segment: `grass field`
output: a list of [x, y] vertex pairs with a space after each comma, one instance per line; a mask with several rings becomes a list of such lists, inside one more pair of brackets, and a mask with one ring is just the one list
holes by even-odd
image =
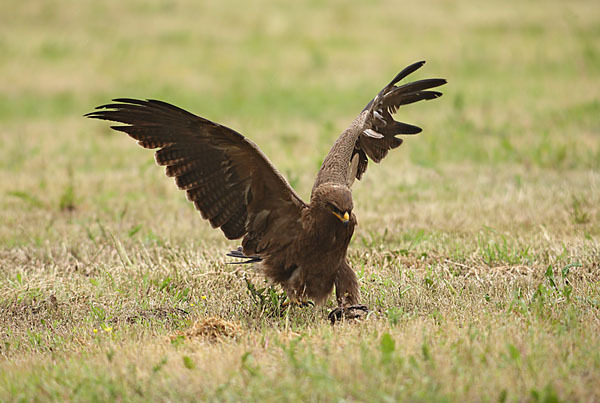
[[[455, 401], [600, 401], [600, 7], [596, 1], [464, 1], [400, 2], [386, 1], [275, 2], [187, 1], [3, 1], [0, 7], [0, 401], [126, 400]], [[143, 149], [125, 135], [111, 132], [107, 125], [81, 116], [114, 97], [158, 98], [241, 131], [259, 145], [306, 201], [321, 160], [335, 139], [377, 91], [407, 64], [424, 59], [429, 62], [414, 78], [441, 77], [448, 79], [442, 99], [401, 108], [398, 118], [425, 128], [378, 165], [371, 164], [363, 180], [353, 186], [358, 225], [348, 256], [360, 279], [363, 302], [374, 311], [365, 321], [331, 326], [325, 317], [334, 304], [333, 298], [322, 308], [281, 310], [282, 292], [265, 283], [255, 267], [228, 265], [224, 253], [237, 245], [210, 228]]]

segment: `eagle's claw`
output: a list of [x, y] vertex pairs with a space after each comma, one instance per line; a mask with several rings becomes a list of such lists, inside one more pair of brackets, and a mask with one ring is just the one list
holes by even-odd
[[367, 314], [370, 311], [366, 305], [352, 305], [350, 306], [344, 306], [346, 307], [339, 306], [331, 311], [328, 315], [328, 319], [330, 320], [332, 325], [339, 321], [343, 319], [353, 319], [360, 318]]

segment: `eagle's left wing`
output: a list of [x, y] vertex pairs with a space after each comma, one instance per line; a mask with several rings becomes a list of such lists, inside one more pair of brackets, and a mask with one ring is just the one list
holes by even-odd
[[394, 85], [424, 65], [426, 61], [420, 61], [405, 68], [367, 104], [363, 111], [368, 111], [372, 118], [370, 126], [361, 133], [356, 142], [352, 157], [358, 156], [356, 178], [360, 180], [367, 167], [367, 157], [378, 164], [387, 154], [390, 150], [402, 145], [403, 139], [395, 137], [402, 134], [413, 135], [423, 131], [420, 127], [396, 121], [392, 117], [397, 111], [400, 106], [424, 100], [430, 100], [442, 96], [441, 92], [427, 90], [446, 84], [446, 80], [438, 78], [421, 80], [398, 86]]
[[313, 187], [313, 192], [320, 185], [324, 183], [335, 183], [350, 186], [355, 178], [360, 179], [366, 170], [369, 159], [377, 163], [381, 161], [391, 149], [397, 148], [404, 141], [396, 136], [402, 134], [415, 134], [420, 132], [421, 128], [408, 124], [395, 121], [392, 116], [400, 106], [424, 100], [439, 98], [443, 93], [428, 90], [445, 84], [447, 80], [438, 78], [421, 80], [398, 86], [394, 85], [424, 65], [424, 60], [413, 64], [405, 68], [368, 103], [361, 113], [343, 133], [338, 138], [324, 160]]

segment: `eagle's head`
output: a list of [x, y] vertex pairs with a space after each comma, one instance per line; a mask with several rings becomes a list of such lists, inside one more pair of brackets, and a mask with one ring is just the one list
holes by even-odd
[[311, 202], [311, 207], [318, 210], [322, 214], [329, 215], [329, 217], [334, 217], [346, 226], [350, 223], [352, 216], [353, 204], [351, 191], [348, 187], [337, 184], [330, 183], [326, 183], [317, 187], [314, 192]]

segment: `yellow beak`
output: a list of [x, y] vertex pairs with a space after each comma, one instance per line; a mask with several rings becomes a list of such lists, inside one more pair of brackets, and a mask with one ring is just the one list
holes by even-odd
[[332, 212], [336, 217], [342, 221], [342, 223], [347, 224], [349, 221], [349, 214], [348, 212], [344, 212], [343, 216], [342, 216], [335, 212]]

